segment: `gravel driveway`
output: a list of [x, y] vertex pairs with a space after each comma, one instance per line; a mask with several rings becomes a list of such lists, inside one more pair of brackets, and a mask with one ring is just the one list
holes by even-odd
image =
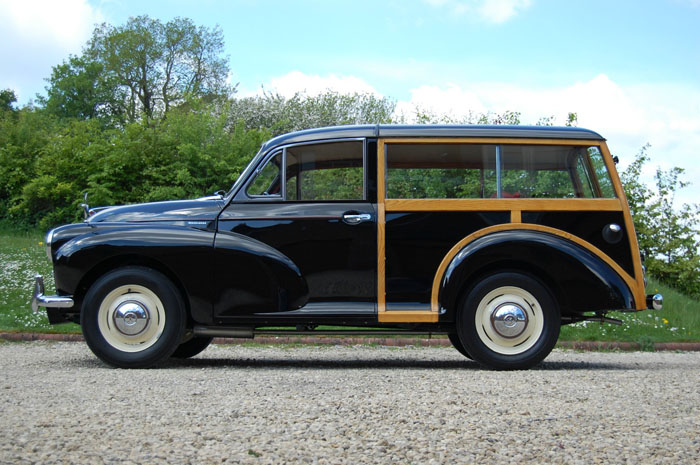
[[194, 360], [174, 362], [162, 369], [125, 371], [107, 368], [81, 343], [0, 343], [0, 463], [238, 463], [261, 464], [302, 463], [396, 463], [400, 464], [513, 463], [696, 464], [700, 458], [700, 353], [581, 353], [555, 350], [538, 368], [522, 372], [495, 372], [482, 370], [450, 348], [212, 346]]

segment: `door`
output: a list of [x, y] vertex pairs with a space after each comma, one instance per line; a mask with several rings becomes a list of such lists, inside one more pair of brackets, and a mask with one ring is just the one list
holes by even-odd
[[[374, 205], [367, 200], [365, 176], [365, 147], [363, 139], [287, 146], [271, 154], [248, 184], [220, 215], [218, 235], [242, 235], [263, 243], [289, 259], [298, 269], [308, 288], [308, 294], [302, 307], [273, 296], [267, 299], [241, 299], [241, 294], [251, 292], [251, 287], [240, 289], [235, 283], [245, 270], [240, 270], [234, 258], [227, 264], [227, 252], [217, 244], [217, 255], [225, 261], [217, 265], [217, 288], [221, 290], [215, 301], [214, 311], [216, 320], [256, 316], [264, 317], [370, 315], [376, 314], [376, 213]], [[280, 292], [284, 297], [283, 285], [275, 284], [274, 271], [270, 270], [252, 282], [253, 293]]]

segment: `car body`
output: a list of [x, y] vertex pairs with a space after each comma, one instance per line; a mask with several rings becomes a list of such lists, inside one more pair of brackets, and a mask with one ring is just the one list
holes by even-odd
[[662, 296], [645, 296], [643, 268], [630, 211], [605, 140], [595, 132], [578, 128], [507, 126], [426, 126], [364, 125], [312, 129], [278, 136], [265, 143], [228, 193], [199, 199], [98, 208], [81, 223], [62, 226], [49, 231], [46, 243], [54, 268], [57, 296], [44, 296], [43, 279], [37, 278], [33, 306], [46, 308], [51, 323], [80, 322], [88, 345], [104, 362], [121, 367], [152, 366], [172, 356], [189, 357], [204, 349], [213, 337], [252, 337], [272, 326], [289, 332], [312, 333], [320, 326], [390, 332], [445, 333], [462, 353], [488, 367], [500, 369], [527, 368], [547, 357], [558, 337], [560, 325], [586, 320], [613, 321], [605, 316], [608, 311], [635, 311], [661, 307]]

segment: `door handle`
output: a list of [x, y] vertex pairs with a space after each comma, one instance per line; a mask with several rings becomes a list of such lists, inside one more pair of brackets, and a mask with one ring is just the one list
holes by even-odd
[[353, 225], [368, 221], [372, 218], [370, 214], [366, 213], [344, 213], [343, 216], [343, 221], [348, 224]]

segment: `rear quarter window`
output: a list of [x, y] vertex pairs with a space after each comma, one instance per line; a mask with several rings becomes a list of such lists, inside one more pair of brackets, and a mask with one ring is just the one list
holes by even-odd
[[602, 198], [615, 196], [610, 176], [598, 147], [542, 145], [439, 144], [421, 143], [390, 143], [386, 145], [387, 163], [387, 198], [412, 199], [537, 198]]

